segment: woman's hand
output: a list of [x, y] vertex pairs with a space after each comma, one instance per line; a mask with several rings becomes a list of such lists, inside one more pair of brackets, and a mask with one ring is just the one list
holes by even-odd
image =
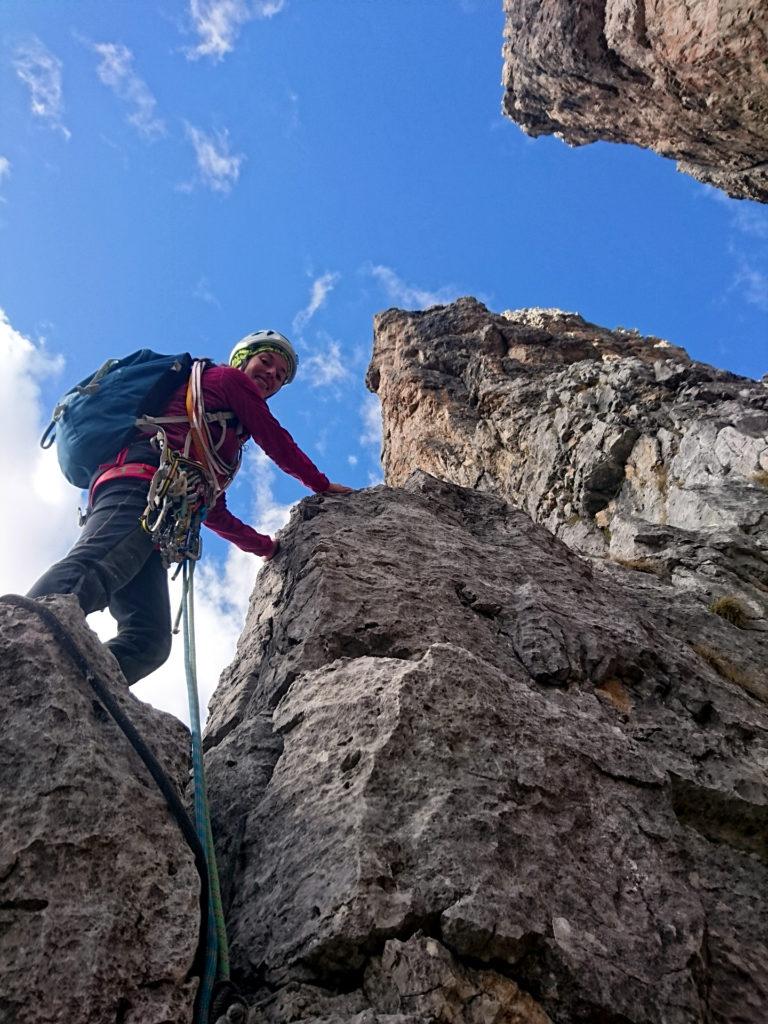
[[322, 492], [324, 494], [346, 494], [351, 493], [354, 489], [339, 483], [330, 483], [327, 489]]
[[260, 556], [266, 561], [272, 560], [277, 553], [279, 549], [279, 542], [275, 539], [273, 542], [273, 546], [271, 551], [267, 554]]

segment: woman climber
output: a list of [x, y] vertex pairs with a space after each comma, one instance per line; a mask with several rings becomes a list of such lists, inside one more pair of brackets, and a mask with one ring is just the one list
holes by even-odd
[[[153, 540], [140, 521], [146, 510], [150, 486], [161, 459], [157, 445], [137, 431], [137, 437], [110, 462], [99, 466], [91, 484], [89, 510], [82, 534], [70, 552], [43, 575], [28, 593], [33, 598], [56, 594], [75, 594], [85, 614], [108, 607], [118, 626], [117, 635], [107, 643], [129, 684], [135, 683], [167, 661], [171, 647], [171, 615], [166, 566]], [[349, 493], [351, 488], [331, 482], [310, 460], [268, 410], [266, 402], [295, 377], [299, 359], [288, 339], [270, 330], [251, 333], [234, 346], [227, 365], [199, 364], [200, 399], [206, 414], [227, 412], [230, 416], [222, 420], [214, 454], [216, 465], [229, 464], [231, 471], [227, 484], [239, 465], [240, 449], [250, 436], [279, 467], [316, 493]], [[216, 487], [216, 496], [204, 520], [205, 525], [243, 550], [270, 559], [277, 553], [277, 541], [256, 531], [228, 511], [223, 489]], [[187, 382], [176, 390], [160, 415], [169, 448], [178, 453], [189, 451], [190, 411]], [[193, 428], [192, 451], [199, 436]]]

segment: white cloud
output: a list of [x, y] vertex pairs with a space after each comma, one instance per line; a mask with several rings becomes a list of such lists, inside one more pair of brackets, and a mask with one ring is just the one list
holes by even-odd
[[328, 296], [335, 286], [340, 278], [340, 274], [335, 272], [327, 272], [313, 281], [308, 305], [293, 318], [293, 327], [296, 332], [302, 330], [313, 316], [324, 304]]
[[233, 50], [235, 42], [243, 25], [258, 18], [267, 19], [279, 13], [285, 7], [285, 0], [189, 0], [189, 11], [194, 29], [201, 39], [198, 45], [188, 50], [187, 55], [190, 60], [208, 56], [218, 61]]
[[127, 119], [129, 123], [147, 138], [156, 138], [165, 134], [166, 128], [164, 121], [156, 115], [157, 101], [147, 85], [133, 70], [133, 54], [125, 45], [117, 43], [95, 43], [90, 46], [102, 59], [97, 67], [98, 75], [103, 84], [113, 90], [118, 97], [133, 108]]
[[62, 556], [76, 537], [78, 530], [76, 508], [81, 494], [61, 476], [54, 450], [44, 451], [39, 448], [39, 439], [48, 420], [40, 395], [40, 382], [61, 373], [63, 358], [46, 351], [44, 342], [35, 343], [12, 327], [5, 313], [0, 309], [0, 364], [4, 368], [0, 378], [0, 436], [6, 439], [0, 450], [0, 476], [6, 498], [3, 511], [3, 529], [0, 533], [0, 592], [26, 592], [50, 564]]
[[4, 178], [10, 177], [11, 171], [11, 164], [9, 160], [4, 156], [0, 156], [0, 184]]
[[363, 432], [360, 437], [360, 444], [374, 446], [380, 448], [382, 443], [382, 430], [381, 407], [380, 401], [376, 395], [368, 395], [360, 408], [360, 413], [363, 423]]
[[18, 76], [30, 90], [31, 108], [33, 114], [49, 123], [50, 127], [61, 132], [67, 140], [72, 135], [62, 122], [63, 109], [62, 72], [62, 62], [49, 51], [39, 39], [33, 38], [17, 48], [13, 63]]
[[186, 132], [194, 148], [201, 182], [211, 190], [225, 194], [229, 193], [238, 180], [242, 163], [245, 158], [242, 154], [230, 154], [229, 149], [228, 133], [219, 131], [212, 136], [189, 124], [185, 124]]
[[354, 466], [358, 464], [358, 457], [352, 454], [347, 457], [348, 464], [351, 466]]
[[449, 303], [462, 294], [453, 286], [446, 286], [435, 291], [430, 291], [406, 283], [392, 268], [381, 265], [369, 265], [364, 269], [380, 283], [392, 301], [407, 308], [422, 308]]
[[325, 352], [318, 352], [302, 362], [304, 377], [312, 387], [320, 387], [338, 383], [351, 377], [350, 373], [338, 342], [329, 339]]

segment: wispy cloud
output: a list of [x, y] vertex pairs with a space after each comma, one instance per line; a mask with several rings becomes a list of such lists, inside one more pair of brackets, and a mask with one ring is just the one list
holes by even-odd
[[350, 378], [351, 374], [348, 368], [339, 343], [329, 338], [325, 351], [317, 352], [303, 362], [305, 377], [313, 388], [339, 383]]
[[199, 43], [186, 51], [189, 59], [208, 57], [218, 61], [233, 49], [242, 26], [255, 19], [268, 19], [279, 13], [285, 7], [285, 0], [189, 0], [189, 12], [194, 30], [200, 38]]
[[361, 444], [368, 446], [374, 446], [380, 449], [382, 442], [382, 429], [381, 406], [378, 396], [368, 395], [360, 408], [360, 413], [363, 425], [363, 431], [360, 437]]
[[62, 62], [46, 48], [38, 38], [34, 37], [17, 48], [13, 62], [17, 75], [29, 89], [32, 113], [46, 122], [52, 128], [61, 132], [66, 139], [71, 138], [71, 133], [62, 122], [64, 106], [62, 84]]
[[11, 171], [11, 162], [5, 157], [0, 155], [0, 184], [6, 178], [10, 177]]
[[193, 292], [194, 297], [210, 305], [220, 308], [221, 304], [217, 297], [213, 292], [207, 277], [202, 276], [199, 280]]
[[705, 195], [727, 209], [730, 215], [732, 227], [744, 234], [759, 239], [768, 239], [768, 210], [765, 206], [749, 200], [739, 200], [731, 198], [720, 190], [710, 185], [701, 185]]
[[138, 132], [147, 138], [157, 138], [164, 135], [166, 131], [165, 123], [156, 113], [157, 101], [145, 82], [137, 75], [133, 68], [133, 54], [125, 45], [118, 43], [92, 43], [90, 48], [101, 58], [96, 70], [101, 82], [114, 91], [117, 96], [133, 109], [126, 119]]
[[[245, 158], [243, 154], [232, 154], [229, 150], [229, 141], [227, 132], [219, 132], [209, 135], [187, 122], [185, 126], [186, 133], [194, 148], [201, 183], [213, 191], [225, 194], [229, 193], [239, 178], [241, 166]], [[183, 187], [189, 189], [191, 184]]]
[[742, 256], [739, 267], [734, 277], [733, 287], [739, 289], [746, 302], [768, 313], [768, 274], [754, 266], [747, 258]]
[[436, 290], [428, 290], [405, 282], [392, 268], [382, 265], [376, 265], [368, 264], [363, 270], [378, 281], [392, 301], [407, 308], [420, 308], [449, 303], [462, 293], [453, 286], [445, 286]]
[[253, 491], [253, 523], [258, 532], [273, 535], [285, 525], [288, 521], [292, 505], [280, 504], [274, 497], [273, 486], [276, 473], [274, 465], [261, 448], [250, 448], [246, 454], [244, 472], [248, 473]]
[[323, 305], [340, 278], [340, 274], [335, 272], [327, 272], [313, 281], [308, 305], [293, 318], [293, 327], [295, 331], [301, 331], [315, 314]]
[[289, 105], [283, 128], [283, 135], [287, 138], [295, 134], [301, 126], [301, 120], [299, 108], [299, 94], [292, 90], [289, 90], [287, 96]]
[[768, 255], [768, 208], [748, 200], [732, 199], [720, 190], [708, 185], [700, 185], [698, 194], [713, 201], [724, 208], [728, 214], [731, 228], [733, 232], [729, 239], [727, 251], [736, 264], [730, 282], [725, 290], [724, 297], [738, 296], [741, 300], [764, 311], [768, 311]]

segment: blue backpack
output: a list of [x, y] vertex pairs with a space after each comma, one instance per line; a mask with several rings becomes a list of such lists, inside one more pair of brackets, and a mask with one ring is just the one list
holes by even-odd
[[189, 378], [193, 361], [191, 354], [163, 355], [143, 348], [121, 359], [110, 359], [94, 373], [66, 392], [54, 409], [52, 419], [40, 442], [41, 448], [50, 448], [55, 440], [60, 468], [69, 482], [82, 489], [88, 488], [96, 469], [129, 444], [135, 435], [137, 418], [143, 415], [155, 416], [161, 413], [173, 392]]

